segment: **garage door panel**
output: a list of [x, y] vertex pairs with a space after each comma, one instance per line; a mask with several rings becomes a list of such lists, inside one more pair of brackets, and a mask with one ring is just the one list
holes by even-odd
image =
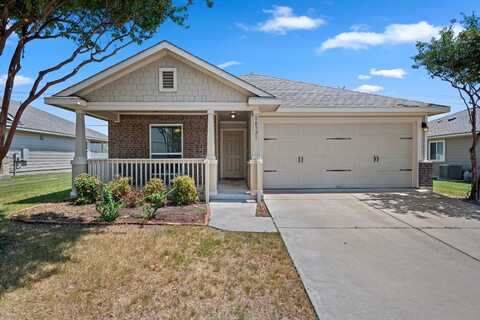
[[[411, 123], [381, 124], [358, 124], [353, 123], [333, 124], [267, 124], [265, 125], [264, 160], [264, 182], [265, 188], [311, 188], [362, 187], [410, 187], [412, 183], [412, 177], [413, 127]], [[298, 156], [303, 156], [303, 162], [298, 162]]]

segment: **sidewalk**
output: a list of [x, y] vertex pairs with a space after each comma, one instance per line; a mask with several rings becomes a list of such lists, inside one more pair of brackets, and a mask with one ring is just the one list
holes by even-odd
[[256, 207], [256, 202], [210, 202], [210, 213], [209, 226], [228, 231], [255, 232], [278, 232], [270, 217], [255, 217]]

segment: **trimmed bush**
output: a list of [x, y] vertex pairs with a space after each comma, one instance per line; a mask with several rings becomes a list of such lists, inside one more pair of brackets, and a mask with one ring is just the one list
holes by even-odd
[[118, 218], [119, 214], [119, 210], [121, 206], [121, 202], [115, 201], [111, 188], [108, 186], [103, 186], [101, 190], [100, 201], [96, 204], [96, 209], [100, 214], [98, 220], [103, 221], [109, 222], [113, 221]]
[[130, 178], [126, 177], [119, 177], [109, 183], [109, 187], [111, 191], [115, 201], [119, 201], [125, 197], [128, 193], [132, 191], [132, 189], [130, 185], [129, 184]]
[[146, 198], [155, 193], [163, 192], [165, 190], [165, 186], [162, 180], [157, 178], [155, 178], [150, 180], [146, 183], [146, 184], [143, 191]]
[[175, 205], [186, 205], [194, 203], [198, 200], [198, 195], [194, 180], [188, 176], [177, 176], [172, 182], [172, 186], [174, 190], [172, 200]]
[[75, 200], [75, 204], [78, 205], [92, 204], [96, 201], [99, 195], [101, 184], [100, 180], [96, 177], [90, 175], [86, 173], [79, 174], [74, 180], [74, 185], [76, 189], [77, 193], [77, 197]]

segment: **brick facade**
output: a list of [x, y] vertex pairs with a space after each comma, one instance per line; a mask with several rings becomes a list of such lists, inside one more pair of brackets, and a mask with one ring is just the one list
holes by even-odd
[[421, 161], [419, 164], [419, 186], [422, 187], [427, 188], [431, 188], [433, 187], [433, 183], [432, 174], [433, 166], [432, 162], [428, 161]]
[[207, 153], [207, 115], [121, 115], [120, 122], [109, 121], [109, 158], [150, 158], [150, 153], [149, 128], [151, 124], [183, 124], [183, 158], [205, 158]]

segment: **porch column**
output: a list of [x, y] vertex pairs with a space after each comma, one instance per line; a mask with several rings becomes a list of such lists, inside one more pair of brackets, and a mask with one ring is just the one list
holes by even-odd
[[71, 163], [72, 165], [72, 187], [71, 196], [74, 197], [77, 195], [73, 182], [74, 179], [79, 175], [87, 172], [87, 146], [85, 130], [85, 110], [76, 110], [76, 118], [75, 141], [75, 151], [74, 158]]
[[208, 125], [207, 130], [207, 157], [209, 168], [209, 183], [208, 181], [210, 195], [214, 195], [217, 194], [217, 162], [215, 148], [215, 115], [213, 110], [208, 110], [207, 113], [208, 117], [207, 121]]
[[[422, 129], [423, 137], [423, 143], [424, 147], [423, 152], [423, 160], [426, 161], [428, 160], [428, 131], [423, 130]], [[424, 116], [424, 117], [423, 121], [428, 124], [428, 116]], [[428, 130], [428, 128], [426, 129]]]
[[260, 113], [257, 109], [251, 112], [250, 127], [250, 151], [249, 172], [250, 192], [252, 195], [256, 195], [258, 203], [262, 200], [263, 189], [262, 185], [263, 171], [263, 149], [262, 151], [263, 143], [263, 126], [260, 117]]

